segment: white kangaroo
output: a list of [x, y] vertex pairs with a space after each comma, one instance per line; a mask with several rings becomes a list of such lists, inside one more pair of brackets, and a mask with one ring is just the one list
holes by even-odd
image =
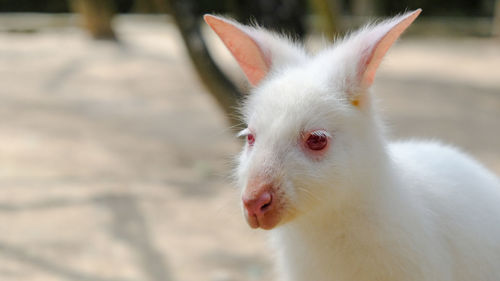
[[241, 110], [248, 127], [239, 134], [247, 137], [247, 143], [240, 155], [237, 177], [242, 190], [242, 205], [247, 222], [253, 228], [270, 229], [270, 236], [281, 279], [289, 281], [367, 280], [402, 281], [418, 280], [439, 281], [457, 280], [468, 281], [500, 280], [500, 181], [495, 175], [469, 156], [447, 145], [425, 141], [391, 142], [387, 139], [370, 91], [378, 67], [389, 48], [420, 13], [420, 9], [361, 29], [314, 56], [307, 53], [298, 45], [286, 38], [257, 27], [249, 27], [221, 17], [206, 15], [205, 20], [222, 40], [237, 61], [253, 87]]

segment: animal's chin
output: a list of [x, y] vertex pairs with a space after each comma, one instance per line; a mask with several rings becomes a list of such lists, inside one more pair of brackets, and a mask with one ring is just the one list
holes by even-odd
[[280, 212], [275, 211], [273, 212], [268, 212], [264, 214], [261, 216], [254, 216], [256, 215], [249, 216], [247, 212], [245, 212], [245, 217], [248, 224], [251, 228], [260, 228], [266, 230], [270, 230], [276, 227], [281, 221], [281, 214], [278, 213]]

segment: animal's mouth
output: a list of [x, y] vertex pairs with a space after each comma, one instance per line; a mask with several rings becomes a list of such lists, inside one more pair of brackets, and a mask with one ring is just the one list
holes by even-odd
[[265, 230], [270, 230], [277, 226], [280, 220], [279, 218], [271, 217], [273, 218], [263, 217], [258, 217], [254, 215], [255, 216], [246, 216], [247, 223], [248, 223], [251, 228], [261, 228]]
[[281, 220], [281, 213], [277, 205], [273, 201], [265, 204], [260, 207], [260, 212], [257, 213], [249, 211], [246, 207], [244, 210], [245, 217], [248, 224], [251, 228], [261, 228], [265, 230], [270, 230], [277, 226]]

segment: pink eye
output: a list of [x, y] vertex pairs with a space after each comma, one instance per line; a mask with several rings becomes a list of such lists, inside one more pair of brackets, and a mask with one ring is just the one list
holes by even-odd
[[247, 137], [247, 141], [249, 146], [253, 146], [254, 142], [255, 142], [255, 138], [253, 134], [248, 134]]
[[305, 143], [309, 149], [316, 151], [323, 150], [327, 145], [328, 141], [328, 137], [326, 133], [321, 131], [315, 131], [309, 135]]

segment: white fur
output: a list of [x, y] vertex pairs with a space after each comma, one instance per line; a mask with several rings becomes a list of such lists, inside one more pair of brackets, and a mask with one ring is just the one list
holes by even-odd
[[[282, 223], [270, 231], [271, 239], [276, 254], [279, 271], [283, 280], [291, 281], [366, 280], [420, 280], [445, 281], [452, 280], [473, 281], [500, 280], [500, 183], [497, 177], [472, 158], [451, 147], [432, 142], [409, 141], [392, 143], [387, 140], [369, 90], [360, 93], [364, 98], [362, 107], [358, 108], [349, 103], [349, 94], [356, 86], [352, 85], [360, 52], [366, 47], [364, 42], [374, 40], [388, 22], [368, 27], [313, 57], [301, 52], [293, 63], [276, 63], [269, 74], [250, 94], [243, 110], [245, 120], [257, 139], [251, 150], [247, 145], [240, 156], [237, 177], [243, 190], [252, 175], [263, 173], [278, 180], [284, 194], [282, 201], [287, 210]], [[331, 144], [325, 156], [319, 161], [309, 158], [298, 144], [301, 133], [322, 128], [331, 135]], [[283, 43], [283, 38], [278, 39], [260, 29], [252, 31], [246, 27], [248, 33], [259, 32], [270, 50], [277, 50]]]

